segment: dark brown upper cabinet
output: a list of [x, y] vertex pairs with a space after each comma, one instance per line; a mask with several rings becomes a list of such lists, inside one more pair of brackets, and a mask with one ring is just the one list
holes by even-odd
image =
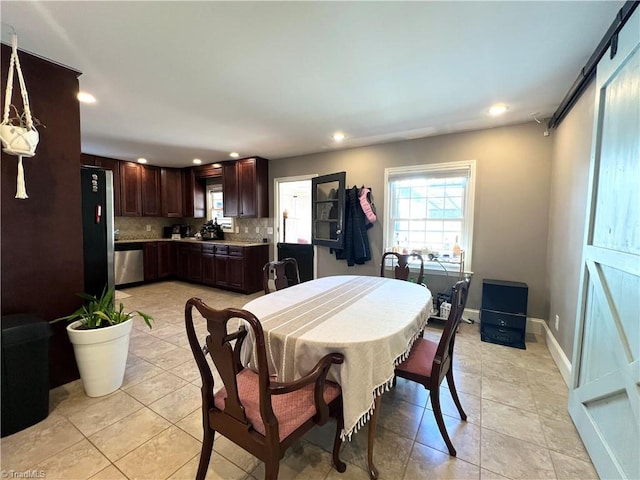
[[260, 157], [254, 157], [230, 162], [224, 162], [222, 172], [224, 203], [223, 208], [225, 217], [268, 217], [268, 160]]
[[180, 169], [166, 168], [161, 168], [160, 172], [162, 216], [172, 218], [183, 217], [183, 188], [182, 172]]
[[142, 216], [142, 170], [140, 165], [132, 162], [120, 162], [120, 177], [121, 199], [121, 208], [123, 216]]
[[142, 216], [151, 216], [158, 217], [162, 215], [161, 206], [160, 171], [159, 167], [145, 165], [141, 165], [141, 181], [142, 203]]
[[337, 249], [343, 249], [343, 237], [345, 209], [345, 193], [346, 171], [312, 178], [312, 244], [330, 247]]
[[183, 217], [204, 218], [206, 213], [205, 196], [205, 185], [203, 180], [197, 178], [193, 168], [182, 169], [183, 191]]

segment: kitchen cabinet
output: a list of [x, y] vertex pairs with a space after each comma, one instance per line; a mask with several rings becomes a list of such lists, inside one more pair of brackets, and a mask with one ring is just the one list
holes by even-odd
[[229, 217], [268, 217], [268, 160], [260, 157], [255, 157], [229, 162], [224, 162], [222, 169], [223, 190], [224, 198], [224, 216]]
[[161, 196], [162, 214], [163, 217], [175, 218], [183, 216], [183, 187], [182, 172], [180, 169], [166, 168], [161, 168], [160, 173]]
[[141, 173], [141, 185], [142, 211], [142, 216], [151, 216], [158, 217], [162, 215], [161, 208], [160, 175], [160, 170], [158, 167], [145, 165], [140, 165]]
[[190, 245], [181, 243], [177, 247], [177, 268], [176, 266], [177, 277], [179, 280], [188, 281], [189, 279], [188, 270]]
[[183, 175], [183, 216], [197, 218], [205, 218], [205, 185], [203, 180], [196, 178], [193, 168], [189, 168], [182, 171]]
[[215, 286], [216, 279], [215, 270], [215, 255], [214, 257], [215, 246], [212, 244], [205, 244], [202, 248], [202, 283], [211, 286]]
[[198, 243], [189, 245], [188, 258], [188, 280], [195, 283], [202, 283], [202, 245]]
[[120, 161], [114, 159], [98, 156], [86, 154], [82, 153], [81, 156], [81, 164], [86, 165], [100, 167], [111, 171], [113, 175], [113, 190], [114, 216], [122, 216], [121, 204], [120, 181]]
[[145, 242], [143, 249], [144, 255], [144, 281], [150, 281], [166, 279], [176, 275], [176, 244], [166, 241], [160, 242]]
[[[244, 256], [245, 248], [236, 246], [229, 246], [229, 253], [227, 265], [228, 286], [235, 289], [244, 290], [247, 282], [245, 282], [245, 270], [244, 266], [245, 262]], [[249, 253], [251, 249], [247, 248], [247, 252]]]
[[157, 242], [146, 242], [143, 247], [144, 263], [144, 281], [147, 282], [159, 279], [158, 278], [158, 246]]
[[228, 245], [216, 245], [214, 258], [215, 278], [215, 285], [219, 287], [229, 287], [228, 272]]
[[168, 241], [164, 241], [162, 242], [158, 242], [158, 252], [157, 256], [158, 258], [157, 267], [158, 279], [164, 279], [173, 277], [177, 274], [176, 265], [176, 255], [177, 251], [175, 243]]
[[196, 178], [199, 179], [203, 179], [221, 177], [222, 173], [222, 167], [218, 164], [209, 164], [207, 165], [203, 165], [195, 167], [192, 167]]
[[214, 258], [215, 264], [216, 286], [246, 293], [253, 293], [262, 289], [262, 269], [264, 265], [269, 259], [269, 252], [267, 243], [262, 245], [243, 246], [229, 245], [216, 245], [216, 249]]
[[130, 162], [120, 162], [120, 169], [121, 206], [122, 216], [142, 216], [142, 190], [141, 186], [142, 178], [142, 170], [138, 164]]

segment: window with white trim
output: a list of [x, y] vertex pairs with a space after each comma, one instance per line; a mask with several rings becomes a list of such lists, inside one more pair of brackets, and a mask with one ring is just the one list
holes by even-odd
[[426, 262], [429, 253], [434, 254], [441, 262], [452, 262], [452, 269], [460, 269], [459, 250], [464, 252], [464, 270], [471, 270], [473, 222], [473, 210], [475, 179], [475, 160], [392, 168], [385, 169], [385, 186], [384, 241], [385, 251], [414, 252], [421, 253]]
[[207, 191], [206, 201], [207, 207], [207, 220], [212, 220], [216, 219], [217, 223], [222, 226], [222, 230], [226, 232], [234, 233], [235, 226], [233, 217], [224, 217], [223, 212], [223, 202], [224, 198], [221, 184], [207, 184], [206, 192]]

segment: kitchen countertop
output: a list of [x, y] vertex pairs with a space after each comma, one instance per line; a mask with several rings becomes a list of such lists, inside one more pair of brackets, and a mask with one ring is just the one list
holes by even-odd
[[214, 244], [219, 244], [235, 246], [246, 246], [244, 247], [263, 245], [269, 245], [269, 243], [257, 242], [222, 240], [201, 240], [194, 238], [182, 238], [178, 240], [177, 239], [163, 238], [146, 238], [144, 239], [120, 240], [115, 241], [116, 244], [139, 243], [153, 242], [166, 241], [170, 242], [191, 243]]

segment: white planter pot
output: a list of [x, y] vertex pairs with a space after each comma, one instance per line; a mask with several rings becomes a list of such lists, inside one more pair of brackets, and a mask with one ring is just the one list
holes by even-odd
[[128, 353], [130, 334], [133, 324], [131, 319], [120, 324], [103, 328], [84, 330], [74, 329], [83, 322], [77, 320], [67, 326], [67, 332], [74, 349], [74, 353], [86, 394], [91, 397], [97, 397], [106, 395], [116, 390], [122, 385]]
[[2, 143], [3, 149], [6, 153], [13, 155], [20, 155], [24, 157], [31, 157], [35, 155], [35, 151], [39, 140], [39, 134], [35, 128], [29, 129], [23, 127], [6, 124], [0, 124], [0, 139]]

